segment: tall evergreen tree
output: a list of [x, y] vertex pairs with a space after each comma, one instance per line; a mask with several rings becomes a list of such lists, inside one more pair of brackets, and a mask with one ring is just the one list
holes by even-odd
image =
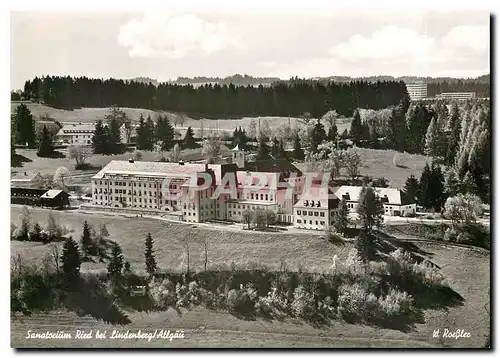
[[194, 133], [192, 128], [190, 127], [189, 126], [184, 137], [183, 144], [184, 148], [195, 148], [196, 146], [196, 142], [194, 138]]
[[333, 226], [337, 232], [344, 234], [345, 234], [350, 222], [349, 215], [349, 211], [345, 198], [342, 198], [337, 209], [335, 210], [333, 218]]
[[266, 142], [266, 138], [263, 136], [261, 136], [259, 140], [258, 152], [257, 153], [256, 159], [259, 160], [265, 160], [270, 159], [270, 150]]
[[359, 112], [360, 111], [356, 109], [354, 112], [349, 135], [353, 138], [352, 139], [358, 147], [361, 142], [361, 141], [363, 134], [363, 129], [361, 119]]
[[383, 221], [384, 208], [381, 200], [377, 196], [374, 189], [370, 185], [362, 188], [359, 198], [359, 201], [357, 207], [357, 212], [360, 218], [363, 230], [368, 233], [372, 231], [373, 227], [380, 227]]
[[121, 275], [123, 267], [124, 261], [121, 247], [116, 243], [115, 242], [112, 248], [110, 260], [107, 266], [108, 275], [114, 279], [118, 279]]
[[51, 137], [46, 126], [44, 124], [42, 132], [42, 136], [40, 140], [39, 147], [37, 152], [37, 156], [42, 157], [49, 157], [53, 154], [54, 150], [52, 138]]
[[449, 167], [444, 176], [445, 181], [444, 183], [445, 191], [447, 196], [450, 197], [454, 196], [460, 192], [460, 183], [455, 168], [451, 167]]
[[83, 254], [84, 258], [85, 257], [91, 254], [92, 240], [90, 227], [87, 221], [84, 221], [82, 236], [80, 242]]
[[120, 124], [118, 119], [113, 117], [109, 121], [107, 125], [108, 131], [108, 149], [109, 147], [108, 153], [111, 154], [115, 154], [120, 152], [121, 150], [122, 145], [121, 141]]
[[311, 146], [310, 150], [314, 153], [317, 153], [319, 145], [325, 140], [326, 140], [326, 135], [324, 127], [319, 118], [314, 125], [311, 135]]
[[433, 118], [427, 129], [425, 141], [425, 149], [424, 153], [428, 156], [434, 157], [438, 157], [440, 153], [440, 137], [438, 132], [438, 128], [435, 119]]
[[146, 127], [148, 142], [151, 143], [151, 149], [147, 149], [149, 150], [152, 150], [155, 143], [157, 142], [158, 138], [156, 138], [155, 124], [150, 115], [148, 115], [146, 122]]
[[108, 145], [109, 141], [107, 128], [103, 126], [101, 119], [96, 122], [95, 130], [92, 139], [92, 146], [94, 154], [109, 154], [109, 147]]
[[432, 208], [432, 202], [430, 185], [432, 185], [432, 172], [430, 167], [428, 163], [426, 163], [421, 175], [419, 182], [419, 204], [425, 208], [428, 209]]
[[279, 142], [279, 148], [277, 158], [286, 159], [288, 158], [288, 155], [284, 147], [283, 141], [281, 139]]
[[419, 183], [418, 181], [412, 173], [407, 179], [404, 186], [403, 191], [404, 195], [412, 202], [418, 202], [419, 194]]
[[273, 139], [272, 143], [271, 154], [274, 158], [278, 158], [279, 156], [279, 142], [276, 136]]
[[445, 201], [444, 188], [444, 179], [442, 171], [440, 167], [434, 161], [431, 166], [431, 178], [428, 191], [430, 195], [431, 200], [431, 204], [435, 211], [440, 211]]
[[151, 276], [155, 273], [157, 269], [157, 265], [154, 253], [153, 247], [154, 243], [150, 233], [148, 233], [146, 237], [145, 244], [145, 254], [146, 272]]
[[77, 243], [70, 237], [65, 240], [60, 260], [61, 260], [61, 267], [66, 283], [71, 285], [77, 283], [79, 278], [81, 262], [81, 258], [79, 252]]
[[304, 160], [305, 156], [304, 150], [302, 148], [299, 136], [297, 135], [295, 135], [294, 140], [294, 144], [293, 157], [297, 160]]
[[162, 150], [170, 150], [174, 145], [174, 129], [166, 116], [159, 115], [157, 119], [155, 130], [155, 136], [156, 140], [162, 140]]
[[460, 143], [461, 123], [460, 111], [457, 103], [454, 103], [451, 110], [448, 127], [449, 132], [448, 137], [448, 145], [446, 155], [446, 161], [449, 166], [453, 165]]
[[35, 147], [36, 142], [35, 129], [35, 122], [32, 113], [24, 103], [18, 106], [14, 114], [15, 120], [15, 140], [16, 144], [25, 145], [31, 148]]
[[332, 141], [333, 143], [337, 143], [338, 133], [338, 129], [336, 124], [334, 123], [333, 122], [328, 131], [327, 139], [328, 141]]
[[150, 130], [145, 120], [144, 119], [142, 114], [140, 115], [139, 124], [137, 130], [137, 137], [136, 141], [138, 150], [152, 150], [153, 146], [152, 138]]

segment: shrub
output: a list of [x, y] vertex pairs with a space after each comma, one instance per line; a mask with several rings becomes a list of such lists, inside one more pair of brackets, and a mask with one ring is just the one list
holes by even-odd
[[364, 265], [359, 255], [357, 250], [353, 248], [350, 250], [345, 258], [341, 257], [339, 258], [336, 254], [333, 258], [333, 261], [329, 271], [333, 274], [350, 276], [352, 278], [360, 277], [365, 275]]
[[328, 318], [331, 318], [335, 316], [337, 310], [334, 304], [333, 300], [330, 296], [326, 296], [324, 300], [320, 300], [318, 303], [318, 312], [324, 316]]
[[188, 287], [179, 283], [177, 283], [175, 287], [175, 291], [177, 299], [176, 304], [177, 307], [189, 307], [189, 302]]
[[400, 315], [404, 315], [408, 314], [412, 307], [412, 297], [406, 292], [402, 292], [395, 290], [391, 288], [387, 294], [387, 295], [383, 297], [379, 297], [378, 302], [379, 307], [378, 308], [382, 319], [386, 318], [388, 319]]
[[175, 288], [173, 284], [170, 280], [166, 279], [161, 280], [155, 279], [148, 284], [149, 295], [154, 304], [158, 308], [165, 308], [172, 305], [176, 304], [176, 293]]
[[232, 289], [228, 291], [227, 298], [227, 306], [230, 312], [248, 316], [254, 313], [256, 298], [257, 300], [257, 292], [250, 283], [245, 286], [241, 285], [239, 289]]
[[441, 285], [445, 279], [436, 267], [435, 267], [427, 261], [423, 261], [418, 263], [413, 260], [410, 254], [399, 249], [389, 254], [388, 267], [390, 275], [395, 278], [406, 287], [416, 288], [420, 285]]
[[[366, 306], [368, 293], [365, 288], [358, 283], [351, 284], [353, 285], [346, 284], [342, 285], [339, 290], [339, 295], [337, 307], [337, 310], [340, 317], [349, 322], [352, 322], [360, 320], [366, 317]], [[371, 296], [369, 300], [372, 300]]]
[[447, 228], [444, 234], [443, 240], [447, 242], [456, 242], [458, 234], [455, 229], [451, 228]]
[[306, 319], [311, 319], [316, 311], [316, 307], [314, 297], [311, 293], [306, 290], [303, 286], [298, 286], [294, 291], [293, 300], [291, 304], [291, 309], [294, 315]]
[[283, 312], [288, 312], [288, 301], [286, 298], [279, 294], [276, 287], [273, 287], [265, 297], [259, 297], [255, 305], [256, 311], [261, 314], [272, 317], [281, 316]]

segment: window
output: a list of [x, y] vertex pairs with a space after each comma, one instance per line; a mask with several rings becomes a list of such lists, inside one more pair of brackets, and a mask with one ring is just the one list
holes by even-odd
[[318, 212], [315, 211], [314, 214], [314, 216], [318, 216]]
[[318, 225], [318, 221], [315, 221], [315, 224]]
[[297, 210], [297, 214], [300, 215], [301, 215], [301, 210]]
[[268, 198], [268, 194], [265, 194], [265, 200], [270, 200]]
[[324, 225], [324, 221], [320, 221], [320, 224], [323, 225]]
[[309, 221], [312, 226], [312, 220]]
[[254, 197], [254, 193], [251, 193], [251, 198], [253, 201]]
[[263, 200], [263, 194], [260, 194], [260, 200]]
[[301, 223], [302, 222], [301, 219], [297, 219], [297, 223]]
[[311, 210], [310, 212], [309, 210], [308, 215], [311, 216], [313, 215]]
[[325, 215], [324, 211], [323, 213], [322, 211], [320, 214], [321, 217], [324, 217]]

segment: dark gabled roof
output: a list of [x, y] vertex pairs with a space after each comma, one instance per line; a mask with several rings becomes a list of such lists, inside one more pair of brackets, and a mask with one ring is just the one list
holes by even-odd
[[239, 170], [243, 170], [255, 172], [282, 172], [280, 173], [287, 172], [289, 173], [296, 172], [299, 176], [303, 174], [296, 166], [286, 159], [270, 159], [268, 160], [258, 160], [251, 162], [245, 162], [245, 168]]

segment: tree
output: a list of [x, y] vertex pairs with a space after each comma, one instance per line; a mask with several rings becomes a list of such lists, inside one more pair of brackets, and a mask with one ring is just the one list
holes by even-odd
[[107, 154], [110, 152], [109, 145], [109, 137], [107, 127], [104, 126], [101, 120], [98, 120], [96, 123], [95, 130], [92, 139], [92, 149], [95, 154]]
[[248, 225], [248, 229], [250, 229], [250, 225], [252, 221], [253, 211], [249, 209], [245, 209], [242, 213], [242, 221]]
[[40, 140], [39, 147], [37, 152], [37, 156], [42, 157], [49, 157], [53, 154], [54, 150], [53, 142], [51, 137], [46, 126], [43, 126], [43, 130], [41, 139]]
[[117, 244], [119, 243], [114, 243], [113, 247], [112, 247], [110, 260], [107, 266], [108, 275], [113, 279], [115, 280], [121, 277], [124, 261], [121, 247]]
[[377, 178], [372, 181], [372, 186], [374, 187], [381, 188], [385, 188], [389, 187], [389, 181], [388, 179], [384, 177], [379, 177], [381, 178]]
[[222, 144], [221, 140], [219, 136], [215, 135], [216, 136], [210, 136], [203, 141], [202, 150], [202, 156], [206, 159], [208, 163], [213, 164], [217, 162], [217, 160], [221, 155], [221, 150]]
[[155, 259], [153, 247], [154, 243], [152, 237], [150, 233], [148, 233], [145, 240], [145, 255], [146, 271], [151, 277], [156, 272], [157, 268], [156, 259]]
[[31, 214], [27, 207], [23, 205], [23, 208], [20, 215], [19, 214], [19, 219], [20, 223], [17, 236], [22, 239], [26, 240], [28, 239], [31, 225]]
[[48, 216], [47, 221], [47, 225], [45, 229], [45, 230], [48, 234], [49, 238], [50, 241], [54, 241], [59, 240], [62, 236], [62, 232], [61, 228], [56, 221], [56, 220], [53, 214], [52, 210], [50, 210]]
[[317, 149], [320, 144], [325, 140], [326, 140], [326, 134], [324, 128], [324, 127], [319, 119], [318, 119], [315, 124], [313, 128], [311, 139], [311, 145], [310, 149], [312, 153], [316, 153], [318, 149]]
[[267, 142], [267, 141], [269, 138], [271, 131], [269, 123], [266, 119], [262, 119], [260, 120], [259, 121], [259, 125], [257, 139], [260, 143], [261, 138], [262, 139]]
[[252, 118], [250, 121], [249, 126], [247, 132], [248, 137], [251, 139], [256, 139], [257, 137], [257, 122], [255, 118]]
[[427, 162], [422, 172], [419, 182], [419, 204], [425, 208], [428, 209], [432, 207], [432, 201], [430, 192], [431, 192], [430, 186], [432, 182], [432, 172], [430, 167]]
[[91, 255], [92, 251], [91, 249], [92, 247], [92, 239], [90, 229], [90, 227], [87, 221], [84, 221], [83, 228], [83, 230], [80, 242], [83, 255], [83, 257], [87, 257], [87, 256]]
[[403, 189], [403, 193], [410, 202], [411, 203], [416, 203], [419, 196], [419, 183], [418, 181], [412, 173], [407, 179], [405, 183], [405, 185]]
[[444, 185], [446, 193], [448, 197], [454, 196], [460, 192], [460, 184], [456, 171], [453, 167], [451, 167], [445, 172], [444, 177], [444, 181], [445, 179]]
[[181, 152], [180, 147], [178, 143], [176, 143], [173, 148], [170, 155], [170, 161], [178, 163], [181, 158]]
[[152, 133], [148, 125], [141, 114], [140, 116], [139, 123], [137, 130], [137, 137], [136, 141], [137, 145], [137, 149], [142, 150], [152, 150], [153, 146], [153, 142]]
[[143, 159], [142, 158], [143, 156], [141, 151], [137, 150], [135, 150], [132, 155], [132, 157], [135, 161], [139, 161]]
[[252, 222], [253, 223], [259, 228], [262, 228], [266, 226], [266, 218], [267, 220], [266, 214], [264, 210], [259, 208], [253, 211]]
[[349, 150], [345, 153], [344, 158], [344, 162], [346, 170], [349, 176], [353, 181], [359, 174], [359, 169], [361, 165], [361, 158], [359, 154], [358, 154], [356, 150]]
[[121, 125], [118, 119], [115, 118], [111, 118], [108, 123], [108, 147], [109, 149], [108, 153], [110, 154], [114, 154], [118, 153], [122, 150], [121, 135], [121, 130], [120, 132]]
[[453, 103], [451, 111], [448, 126], [449, 133], [448, 136], [448, 145], [446, 155], [446, 162], [450, 167], [453, 163], [458, 150], [460, 141], [461, 125], [462, 120], [461, 120], [459, 107], [458, 107], [457, 103]]
[[35, 122], [33, 116], [27, 106], [23, 103], [18, 106], [14, 114], [15, 132], [15, 144], [26, 145], [31, 148], [35, 147], [36, 142], [35, 127]]
[[428, 189], [428, 193], [432, 207], [437, 211], [441, 209], [445, 199], [444, 194], [444, 178], [440, 167], [434, 161], [431, 166], [431, 176], [429, 185]]
[[425, 148], [424, 153], [428, 156], [434, 157], [438, 157], [440, 153], [439, 154], [440, 148], [440, 137], [438, 131], [437, 125], [435, 119], [433, 118], [430, 123], [427, 130], [425, 141]]
[[185, 136], [183, 140], [183, 146], [186, 148], [195, 148], [196, 146], [196, 142], [194, 138], [194, 133], [192, 128], [190, 127], [188, 127]]
[[42, 241], [42, 230], [39, 224], [37, 223], [35, 223], [32, 230], [30, 234], [30, 241], [35, 241], [37, 242]]
[[70, 173], [68, 169], [65, 167], [59, 167], [56, 171], [53, 178], [53, 183], [57, 186], [63, 190], [65, 190], [67, 185], [69, 184], [70, 177]]
[[265, 210], [266, 222], [266, 226], [268, 227], [276, 223], [277, 217], [277, 216], [276, 212], [270, 209], [266, 209], [268, 210]]
[[77, 169], [85, 165], [85, 162], [88, 157], [91, 156], [91, 151], [89, 147], [88, 146], [80, 145], [72, 145], [68, 147], [67, 157], [70, 159], [75, 159], [76, 163], [75, 169], [76, 168]]
[[81, 262], [81, 258], [79, 252], [77, 243], [70, 237], [65, 240], [61, 256], [61, 269], [65, 280], [68, 285], [73, 285], [77, 282], [79, 278]]
[[297, 160], [304, 160], [305, 156], [304, 151], [302, 148], [299, 136], [297, 134], [294, 139], [294, 146], [293, 157]]
[[463, 223], [468, 224], [472, 222], [476, 222], [477, 218], [483, 214], [483, 210], [481, 201], [479, 197], [475, 195], [469, 193], [465, 194], [461, 194], [461, 193], [455, 196], [447, 198], [444, 207], [444, 215], [455, 223]]
[[360, 218], [363, 230], [368, 233], [372, 231], [373, 226], [379, 228], [383, 221], [384, 208], [382, 201], [378, 197], [372, 187], [368, 186], [369, 187], [363, 187], [360, 194], [358, 203], [357, 208], [357, 212]]
[[338, 138], [338, 131], [337, 127], [335, 123], [333, 123], [329, 128], [327, 138], [327, 140], [336, 143]]
[[279, 146], [277, 156], [277, 158], [287, 159], [288, 155], [284, 147], [283, 141], [281, 140], [280, 139]]
[[265, 160], [270, 159], [270, 151], [268, 145], [267, 145], [265, 136], [260, 136], [259, 141], [258, 151], [256, 156], [256, 160]]
[[360, 142], [363, 137], [363, 132], [361, 119], [360, 115], [359, 110], [356, 109], [354, 112], [349, 135], [353, 138], [354, 143], [359, 146]]
[[159, 115], [156, 121], [155, 132], [155, 137], [157, 141], [162, 141], [162, 150], [170, 150], [174, 145], [174, 128], [170, 123], [167, 116], [163, 116]]
[[207, 271], [208, 261], [208, 240], [206, 236], [203, 236], [202, 240], [201, 238], [201, 242], [203, 249], [202, 253], [203, 257], [202, 256], [204, 266], [204, 270], [205, 272]]
[[345, 234], [350, 222], [349, 215], [349, 211], [345, 198], [342, 198], [342, 199], [339, 204], [339, 207], [335, 210], [333, 218], [333, 226], [337, 232], [342, 233], [340, 234]]

